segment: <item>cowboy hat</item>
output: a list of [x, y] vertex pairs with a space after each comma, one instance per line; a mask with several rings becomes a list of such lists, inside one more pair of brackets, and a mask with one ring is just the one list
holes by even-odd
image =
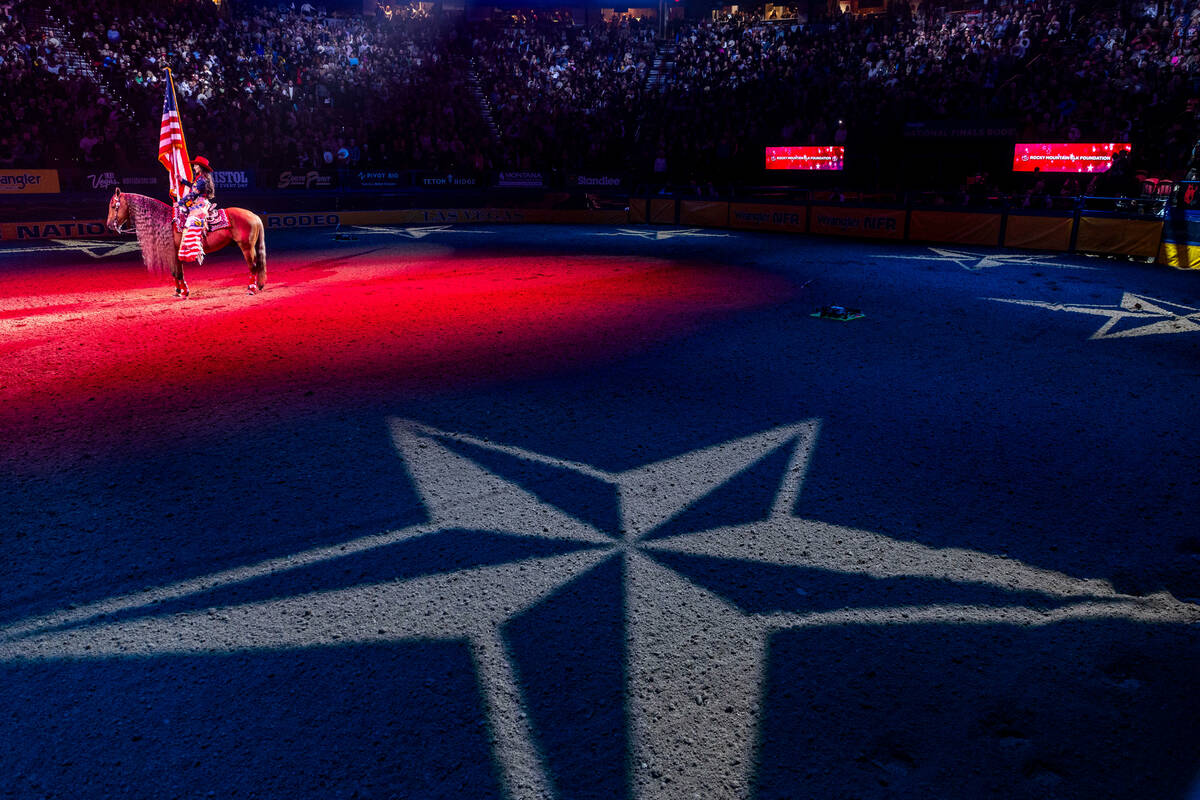
[[199, 166], [203, 168], [207, 171], [212, 171], [212, 169], [207, 158], [202, 156], [194, 158], [191, 162], [193, 166]]

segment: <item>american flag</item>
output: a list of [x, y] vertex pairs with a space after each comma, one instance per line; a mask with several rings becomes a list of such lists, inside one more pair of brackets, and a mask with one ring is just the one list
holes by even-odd
[[192, 181], [192, 171], [177, 105], [171, 71], [167, 68], [165, 94], [160, 131], [158, 159], [168, 171], [171, 198], [176, 201], [183, 193], [180, 186], [180, 179]]

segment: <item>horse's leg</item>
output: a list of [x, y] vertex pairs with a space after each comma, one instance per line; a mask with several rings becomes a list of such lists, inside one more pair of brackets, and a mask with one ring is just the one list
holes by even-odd
[[263, 290], [266, 284], [265, 253], [265, 246], [261, 229], [252, 231], [245, 241], [238, 242], [249, 270], [251, 282], [248, 287], [248, 293], [253, 294]]

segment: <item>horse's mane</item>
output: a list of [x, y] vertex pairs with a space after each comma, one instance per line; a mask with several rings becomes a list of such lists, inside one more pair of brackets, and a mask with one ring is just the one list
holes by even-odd
[[126, 198], [145, 266], [153, 274], [173, 274], [176, 257], [172, 207], [154, 198], [139, 194], [125, 192], [122, 196]]

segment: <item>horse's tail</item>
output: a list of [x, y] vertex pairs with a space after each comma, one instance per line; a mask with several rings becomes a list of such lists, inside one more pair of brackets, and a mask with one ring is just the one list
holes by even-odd
[[265, 227], [260, 218], [256, 218], [257, 222], [257, 239], [254, 252], [255, 273], [259, 276], [261, 282], [265, 282], [266, 264]]

